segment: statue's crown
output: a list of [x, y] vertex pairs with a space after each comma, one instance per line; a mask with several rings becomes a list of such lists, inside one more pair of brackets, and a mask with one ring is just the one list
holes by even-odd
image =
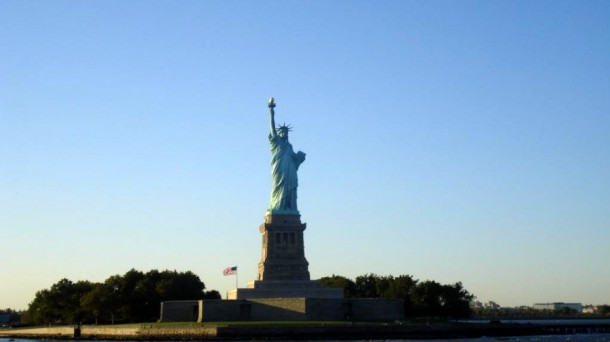
[[288, 132], [292, 131], [293, 129], [290, 125], [286, 125], [285, 123], [277, 127], [276, 131], [284, 130]]

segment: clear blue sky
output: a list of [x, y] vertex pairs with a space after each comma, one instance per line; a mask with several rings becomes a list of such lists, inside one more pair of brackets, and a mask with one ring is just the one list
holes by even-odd
[[261, 250], [259, 230], [269, 201], [270, 182], [267, 99], [275, 96], [277, 120], [294, 125], [290, 138], [295, 149], [308, 153], [300, 169], [299, 208], [307, 226], [305, 242], [312, 277], [404, 274], [445, 283], [460, 282], [481, 301], [493, 300], [506, 307], [552, 301], [610, 304], [610, 85], [610, 1], [55, 1], [0, 1], [0, 237], [3, 259], [0, 274], [0, 308], [25, 309], [36, 293], [61, 279], [100, 281], [130, 269], [191, 270], [200, 276], [208, 288], [224, 292], [235, 286], [235, 277], [222, 277], [224, 267], [238, 265], [240, 288], [255, 278]]

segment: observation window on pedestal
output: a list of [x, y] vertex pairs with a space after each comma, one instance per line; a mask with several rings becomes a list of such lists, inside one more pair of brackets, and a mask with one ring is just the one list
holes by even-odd
[[275, 236], [275, 240], [276, 244], [282, 243], [281, 242], [281, 234], [278, 232], [276, 232]]
[[284, 243], [288, 243], [288, 233], [283, 233], [283, 241]]
[[295, 233], [290, 233], [290, 244], [295, 244]]

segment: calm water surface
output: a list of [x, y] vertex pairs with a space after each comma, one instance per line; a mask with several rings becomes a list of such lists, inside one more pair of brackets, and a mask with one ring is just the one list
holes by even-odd
[[[553, 342], [565, 341], [576, 342], [610, 342], [610, 334], [579, 334], [575, 335], [562, 335], [540, 336], [501, 337], [495, 338], [486, 337], [474, 339], [450, 339], [424, 340], [431, 342], [456, 342], [473, 341], [480, 342], [503, 341], [530, 341]], [[68, 340], [60, 340], [16, 339], [0, 338], [0, 342], [65, 342]], [[395, 342], [418, 341], [423, 341], [421, 340], [362, 340], [362, 342]], [[321, 342], [345, 342], [344, 340], [339, 341], [333, 340], [325, 340]], [[95, 340], [95, 342], [117, 342], [115, 341]], [[234, 342], [252, 342], [251, 340], [249, 341], [231, 341]], [[298, 341], [301, 342], [319, 342], [321, 341]], [[124, 342], [142, 342], [140, 341], [121, 341]]]
[[[610, 325], [610, 319], [601, 318], [603, 319], [505, 319], [499, 320], [503, 323], [530, 324], [556, 324], [560, 325], [599, 324]], [[461, 320], [458, 322], [471, 323], [480, 323], [487, 324], [491, 321], [488, 319], [483, 320], [479, 319], [474, 319], [470, 320]]]

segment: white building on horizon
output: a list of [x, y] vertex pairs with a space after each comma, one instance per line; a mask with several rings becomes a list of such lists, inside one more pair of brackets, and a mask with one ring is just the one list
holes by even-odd
[[537, 303], [533, 305], [533, 309], [540, 310], [551, 310], [553, 311], [560, 310], [563, 308], [567, 308], [572, 309], [578, 312], [578, 313], [582, 313], [583, 309], [583, 307], [581, 303], [570, 303], [557, 302], [553, 303]]

